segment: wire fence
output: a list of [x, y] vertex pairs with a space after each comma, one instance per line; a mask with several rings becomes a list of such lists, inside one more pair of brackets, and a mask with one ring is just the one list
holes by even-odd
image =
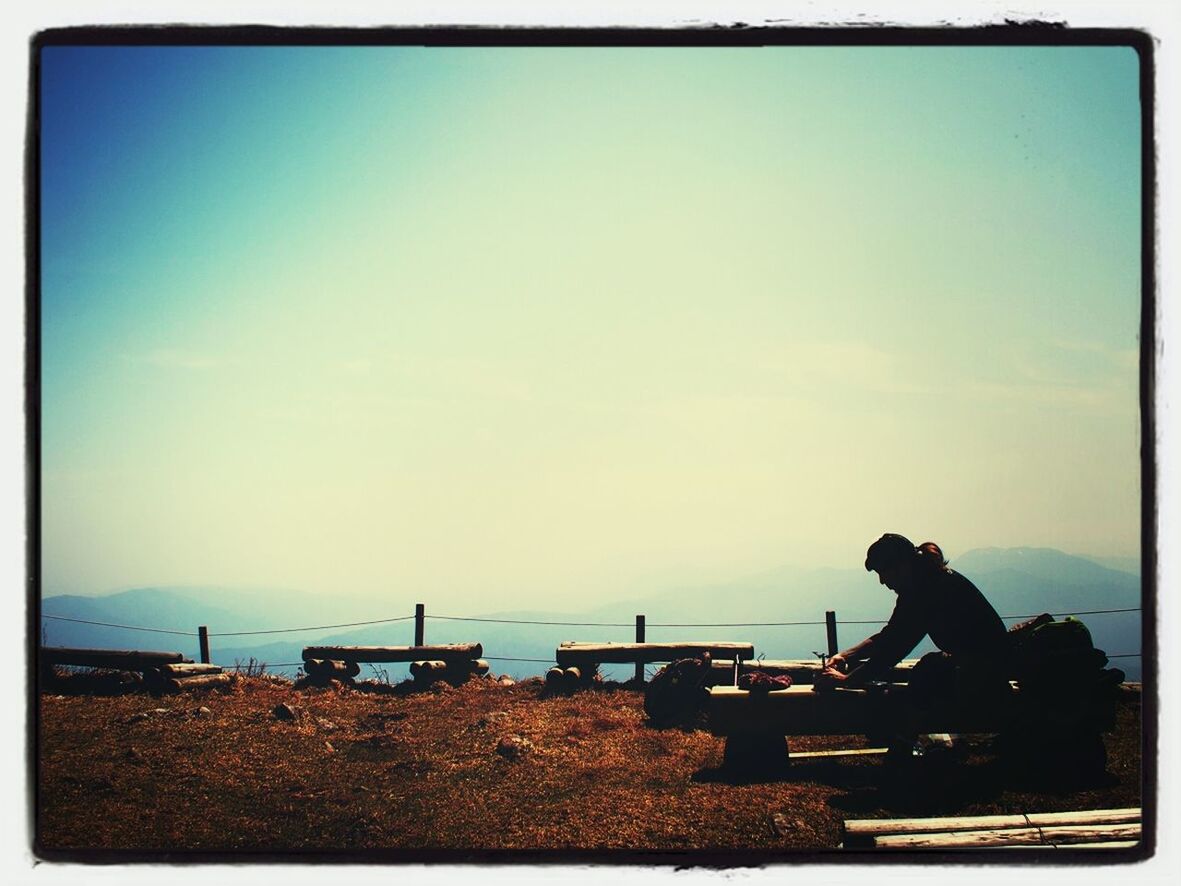
[[[208, 637], [250, 636], [334, 629], [400, 622], [415, 619], [416, 614], [362, 621], [288, 628], [277, 628], [242, 631], [208, 632]], [[507, 619], [486, 617], [456, 616], [425, 614], [424, 619], [486, 623], [553, 626], [597, 627], [634, 627], [633, 622], [589, 622]], [[796, 620], [769, 622], [713, 622], [669, 623], [647, 622], [646, 626], [652, 628], [825, 626], [826, 620]], [[120, 624], [43, 614], [41, 618], [70, 622], [148, 632], [193, 636], [195, 631]], [[1141, 607], [1090, 610], [1075, 610], [1051, 613], [1055, 617], [1141, 612]], [[886, 619], [841, 619], [839, 623], [849, 625], [885, 625]], [[1004, 620], [1022, 620], [1036, 617], [1039, 613], [999, 616]]]
[[[414, 614], [350, 622], [294, 627], [212, 632], [202, 625], [197, 631], [124, 624], [54, 615], [42, 614], [43, 619], [128, 630], [199, 638], [202, 662], [210, 662], [208, 638], [257, 636], [328, 630], [415, 621], [415, 646], [423, 645], [425, 620], [535, 626], [574, 627], [636, 628], [636, 642], [643, 642], [645, 628], [759, 628], [825, 626], [829, 632], [830, 653], [835, 643], [837, 621], [835, 612], [827, 612], [825, 620], [800, 619], [796, 620], [756, 622], [645, 622], [645, 616], [637, 616], [635, 622], [579, 621], [500, 618], [481, 616], [427, 615], [424, 604], [419, 604]], [[305, 662], [266, 663], [252, 659], [246, 662], [236, 660], [234, 666], [222, 665], [224, 669], [249, 672], [256, 668], [267, 669], [304, 668]], [[1055, 617], [1142, 612], [1141, 606], [1049, 613]], [[552, 659], [505, 656], [481, 655], [484, 659], [501, 662], [551, 665]], [[845, 619], [838, 623], [847, 625], [885, 625], [885, 619]], [[1032, 613], [1000, 616], [1005, 621], [1027, 620], [1038, 616]], [[1126, 652], [1106, 656], [1110, 659], [1142, 658], [1142, 652]]]

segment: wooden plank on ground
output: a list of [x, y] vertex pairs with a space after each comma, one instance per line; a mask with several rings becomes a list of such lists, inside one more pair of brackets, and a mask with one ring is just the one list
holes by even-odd
[[556, 650], [555, 656], [557, 664], [563, 667], [603, 663], [643, 663], [666, 662], [682, 658], [693, 657], [707, 651], [715, 658], [730, 659], [738, 658], [747, 659], [753, 658], [754, 653], [753, 644], [745, 643], [703, 641], [668, 643], [593, 643], [574, 641], [562, 643]]
[[1076, 843], [1139, 840], [1141, 833], [1140, 823], [1126, 824], [1047, 827], [1019, 827], [979, 830], [883, 835], [874, 838], [874, 848], [911, 849], [990, 848], [1006, 846], [1035, 845], [1067, 846]]
[[1028, 813], [1027, 817], [1031, 825], [1045, 827], [1069, 824], [1075, 825], [1098, 824], [1123, 824], [1141, 822], [1141, 809], [1137, 807], [1042, 813]]
[[1109, 850], [1118, 849], [1133, 848], [1140, 845], [1141, 840], [1113, 840], [1088, 843], [1058, 844], [1050, 844], [1057, 848], [1080, 849], [1088, 850], [1097, 849], [1104, 849]]
[[1126, 824], [1140, 822], [1142, 811], [1138, 808], [1110, 809], [1043, 813], [896, 819], [863, 819], [845, 820], [844, 825], [846, 838], [867, 838], [890, 834], [912, 834], [999, 829], [1019, 827], [1050, 827], [1062, 825]]
[[335, 660], [350, 662], [410, 662], [418, 660], [464, 660], [479, 659], [484, 655], [481, 643], [464, 643], [418, 646], [320, 646], [306, 647], [301, 657], [306, 661], [312, 659]]

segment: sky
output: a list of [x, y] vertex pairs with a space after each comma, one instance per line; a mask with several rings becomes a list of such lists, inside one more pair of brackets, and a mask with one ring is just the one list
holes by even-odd
[[980, 546], [1046, 546], [1097, 557], [1139, 555], [1140, 129], [1137, 56], [1129, 47], [476, 48], [48, 47], [41, 52], [41, 477], [43, 593], [100, 593], [134, 586], [184, 584], [279, 587], [486, 608], [557, 605], [755, 573], [781, 565], [859, 567], [866, 545], [885, 530], [939, 541], [950, 556]]

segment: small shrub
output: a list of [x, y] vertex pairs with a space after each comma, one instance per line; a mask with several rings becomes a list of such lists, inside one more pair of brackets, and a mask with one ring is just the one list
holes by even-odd
[[251, 656], [245, 664], [239, 659], [235, 659], [234, 670], [237, 675], [247, 677], [260, 677], [264, 676], [267, 667], [266, 663], [257, 660]]

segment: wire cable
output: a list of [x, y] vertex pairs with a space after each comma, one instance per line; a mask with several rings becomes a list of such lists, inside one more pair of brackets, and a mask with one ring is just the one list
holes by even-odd
[[404, 616], [349, 623], [322, 625], [292, 628], [243, 631], [209, 633], [208, 636], [213, 637], [239, 636], [284, 633], [352, 627], [397, 622], [413, 619], [413, 615]]
[[428, 619], [493, 623], [566, 626], [593, 627], [634, 627], [634, 622], [622, 623], [580, 622], [500, 619], [494, 618], [428, 615], [423, 616]]
[[187, 636], [191, 637], [196, 635], [196, 631], [185, 631], [110, 623], [43, 614], [42, 618], [58, 620], [70, 622], [150, 632], [171, 634]]

